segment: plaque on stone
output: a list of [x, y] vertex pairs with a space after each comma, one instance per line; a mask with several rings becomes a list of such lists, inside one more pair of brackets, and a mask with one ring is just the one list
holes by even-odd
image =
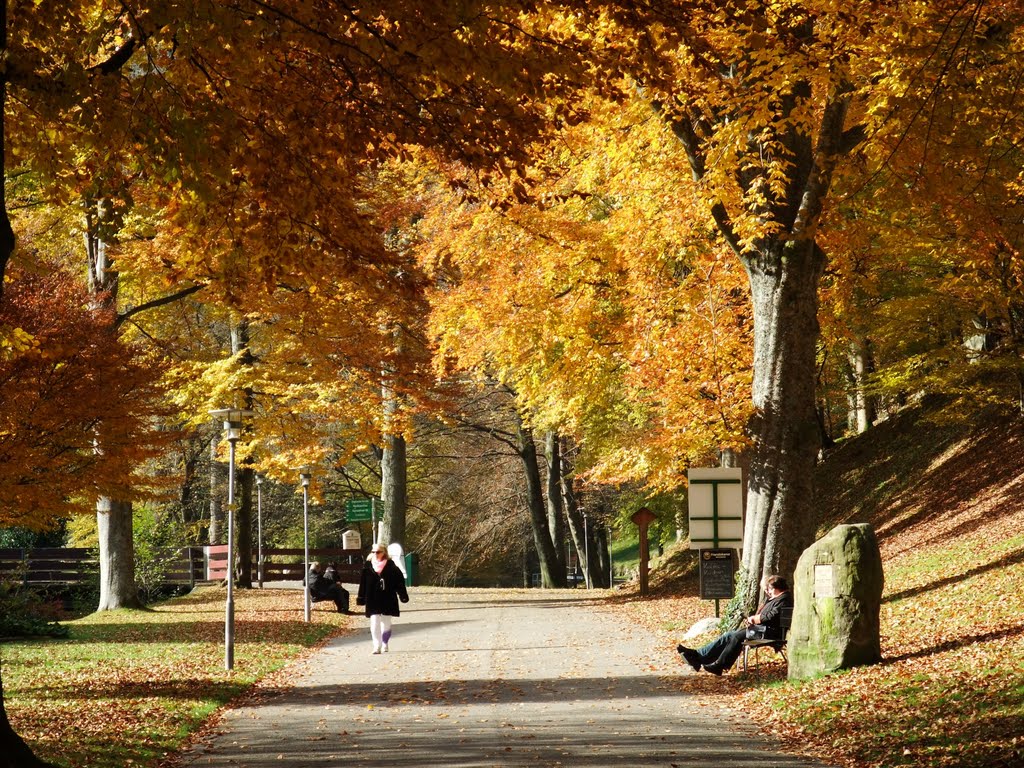
[[815, 598], [835, 598], [834, 577], [834, 566], [830, 564], [814, 566], [814, 594]]

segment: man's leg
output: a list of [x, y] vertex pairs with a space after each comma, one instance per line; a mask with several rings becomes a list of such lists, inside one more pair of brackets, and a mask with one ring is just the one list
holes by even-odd
[[691, 649], [681, 645], [676, 648], [686, 661], [696, 671], [700, 671], [700, 667], [717, 662], [728, 641], [727, 632], [698, 649]]
[[746, 636], [746, 629], [739, 629], [724, 634], [717, 640], [717, 659], [703, 665], [706, 670], [715, 674], [720, 674], [734, 665], [742, 650], [742, 644]]
[[697, 653], [700, 654], [702, 666], [718, 661], [723, 651], [729, 645], [731, 632], [724, 633], [714, 640], [697, 649]]
[[335, 584], [330, 588], [329, 592], [331, 599], [335, 602], [338, 612], [347, 613], [349, 605], [349, 597], [348, 592], [339, 585]]
[[680, 645], [676, 648], [686, 661], [695, 671], [699, 671], [701, 667], [712, 674], [721, 675], [724, 670], [730, 668], [735, 662], [742, 649], [742, 643], [745, 638], [745, 630], [741, 629], [725, 633], [700, 648], [695, 650]]

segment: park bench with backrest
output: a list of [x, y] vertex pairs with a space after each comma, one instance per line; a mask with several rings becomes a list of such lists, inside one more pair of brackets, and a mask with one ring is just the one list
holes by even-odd
[[780, 610], [780, 625], [782, 632], [782, 638], [748, 639], [743, 641], [742, 665], [745, 672], [748, 665], [748, 655], [752, 650], [754, 658], [754, 666], [757, 667], [759, 651], [764, 648], [770, 648], [780, 655], [788, 662], [786, 651], [788, 632], [791, 626], [793, 607], [787, 607]]
[[[305, 550], [301, 548], [269, 548], [263, 547], [263, 562], [259, 563], [254, 554], [252, 569], [253, 581], [259, 583], [288, 581], [305, 582]], [[333, 562], [337, 564], [340, 577], [343, 582], [357, 583], [359, 578], [364, 556], [362, 551], [358, 549], [326, 548], [310, 548], [309, 553], [310, 562], [319, 561], [326, 565]], [[226, 573], [227, 545], [205, 546], [207, 568], [206, 579], [212, 581], [224, 580]]]

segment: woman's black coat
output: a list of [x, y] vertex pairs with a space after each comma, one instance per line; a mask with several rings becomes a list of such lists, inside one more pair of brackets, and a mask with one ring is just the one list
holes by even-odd
[[409, 599], [405, 584], [405, 577], [394, 561], [389, 559], [378, 576], [371, 562], [367, 561], [363, 564], [356, 604], [365, 606], [366, 617], [377, 614], [400, 616], [399, 601], [406, 603]]

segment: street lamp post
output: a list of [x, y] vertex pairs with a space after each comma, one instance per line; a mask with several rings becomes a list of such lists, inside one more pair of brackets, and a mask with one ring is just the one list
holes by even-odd
[[305, 622], [309, 623], [311, 619], [311, 603], [309, 577], [310, 570], [309, 547], [308, 504], [308, 498], [311, 475], [307, 469], [300, 472], [300, 479], [303, 491], [303, 512], [304, 534], [304, 564], [305, 570], [304, 583], [305, 587], [304, 592], [304, 616]]
[[585, 583], [586, 589], [591, 589], [591, 575], [590, 568], [591, 564], [589, 558], [589, 543], [588, 520], [587, 514], [585, 510], [581, 510], [584, 524], [584, 530], [585, 560], [586, 564], [585, 573]]
[[261, 488], [263, 480], [258, 474], [255, 479], [257, 487], [257, 544], [258, 548], [257, 563], [257, 580], [260, 588], [263, 589], [263, 576], [264, 570], [263, 566], [262, 545], [262, 505]]
[[232, 408], [210, 411], [210, 415], [222, 418], [223, 426], [229, 445], [228, 510], [227, 591], [225, 614], [225, 669], [229, 671], [233, 669], [234, 659], [234, 599], [233, 592], [234, 570], [234, 518], [235, 504], [234, 500], [235, 480], [235, 453], [237, 440], [241, 437], [242, 418], [252, 415], [252, 411]]

